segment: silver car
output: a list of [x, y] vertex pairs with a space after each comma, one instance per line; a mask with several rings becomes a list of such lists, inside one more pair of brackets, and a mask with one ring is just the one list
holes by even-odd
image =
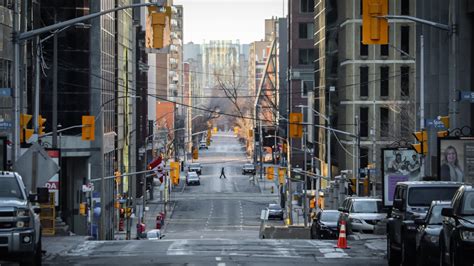
[[386, 213], [381, 212], [382, 207], [382, 203], [381, 199], [372, 198], [364, 197], [349, 197], [344, 200], [342, 205], [339, 209], [338, 229], [340, 227], [341, 221], [346, 221], [346, 230], [349, 234], [355, 231], [366, 233], [373, 233], [376, 224], [386, 217]]

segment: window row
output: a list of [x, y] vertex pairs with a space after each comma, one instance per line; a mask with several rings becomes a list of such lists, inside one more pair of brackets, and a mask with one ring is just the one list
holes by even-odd
[[[399, 8], [400, 6], [400, 15], [410, 15], [410, 0], [399, 0], [398, 2], [400, 3]], [[360, 0], [360, 15], [362, 15], [363, 11], [363, 0]], [[390, 6], [391, 8], [390, 1], [389, 2], [388, 9], [388, 13], [391, 14], [390, 11]]]
[[[380, 137], [389, 137], [390, 127], [390, 122], [389, 107], [380, 107], [378, 111], [379, 111], [379, 118], [377, 127], [372, 134], [376, 134], [379, 132]], [[361, 137], [369, 137], [369, 129], [373, 127], [373, 120], [369, 118], [369, 107], [360, 107], [359, 111], [360, 121], [360, 128], [359, 132]]]
[[369, 80], [369, 66], [360, 66], [359, 69], [360, 82], [359, 83], [359, 97], [369, 97], [369, 85], [374, 83], [378, 83], [380, 91], [379, 92], [380, 97], [389, 97], [391, 89], [390, 86], [390, 80], [395, 79], [400, 79], [400, 96], [404, 97], [408, 97], [410, 94], [410, 90], [409, 86], [410, 82], [410, 66], [401, 66], [399, 72], [390, 73], [390, 66], [381, 66], [379, 69], [379, 76], [375, 78]]
[[[410, 54], [410, 26], [405, 25], [401, 25], [403, 26], [400, 26], [400, 47], [392, 48], [397, 50], [399, 51], [401, 56], [406, 56]], [[362, 43], [362, 25], [360, 28], [360, 56], [368, 56], [369, 48], [368, 50], [369, 46]], [[380, 56], [389, 56], [389, 45], [381, 45], [380, 48]]]

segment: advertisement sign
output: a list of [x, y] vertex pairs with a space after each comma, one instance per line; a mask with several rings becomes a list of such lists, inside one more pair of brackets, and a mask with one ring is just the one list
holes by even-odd
[[421, 160], [420, 155], [415, 152], [414, 150], [406, 148], [390, 148], [388, 149], [382, 149], [382, 166], [383, 186], [384, 190], [383, 195], [383, 201], [385, 206], [392, 206], [395, 187], [398, 182], [409, 181], [419, 181], [423, 179], [420, 172], [421, 166]]
[[474, 138], [452, 137], [454, 138], [447, 138], [439, 139], [438, 168], [438, 175], [441, 181], [453, 181], [470, 183], [474, 183]]
[[[60, 186], [59, 179], [59, 172], [58, 172], [51, 177], [45, 185], [48, 188], [49, 192], [54, 192], [55, 197], [54, 200], [54, 204], [56, 207], [59, 206], [59, 191], [60, 189], [59, 184]], [[56, 149], [46, 149], [46, 151], [50, 158], [58, 165], [59, 165], [60, 154], [60, 150]]]

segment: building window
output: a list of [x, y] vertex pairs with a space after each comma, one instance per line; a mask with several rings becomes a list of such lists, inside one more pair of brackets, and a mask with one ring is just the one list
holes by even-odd
[[299, 26], [299, 38], [302, 39], [312, 39], [313, 37], [313, 23], [300, 23]]
[[380, 136], [383, 137], [388, 137], [389, 129], [389, 109], [384, 107], [381, 107], [380, 110]]
[[409, 15], [410, 12], [409, 8], [409, 4], [410, 6], [409, 0], [401, 0], [401, 15]]
[[400, 133], [402, 138], [410, 136], [411, 131], [409, 122], [410, 120], [410, 115], [407, 111], [403, 111], [400, 115], [400, 129], [401, 127]]
[[[409, 54], [409, 50], [410, 46], [409, 44], [410, 40], [409, 36], [410, 32], [410, 27], [408, 26], [401, 26], [401, 50], [405, 52], [407, 54]], [[402, 53], [401, 53], [403, 57], [406, 54]]]
[[12, 9], [13, 11], [14, 7], [14, 0], [0, 0], [0, 6], [3, 6], [9, 9]]
[[367, 66], [363, 66], [359, 68], [360, 72], [360, 97], [368, 97], [368, 81], [369, 67]]
[[368, 137], [369, 127], [368, 128], [369, 123], [368, 119], [369, 115], [369, 108], [367, 107], [360, 107], [359, 113], [360, 111], [360, 128], [359, 132], [361, 137]]
[[299, 59], [298, 63], [301, 65], [308, 65], [313, 63], [314, 61], [314, 50], [312, 49], [299, 49]]
[[300, 0], [300, 7], [301, 13], [310, 13], [314, 12], [314, 0]]
[[383, 56], [389, 56], [389, 46], [387, 45], [381, 45], [380, 48], [380, 55]]
[[401, 96], [404, 97], [408, 97], [409, 95], [409, 91], [410, 67], [406, 66], [403, 66], [399, 69], [401, 69]]
[[313, 81], [307, 80], [302, 80], [301, 83], [301, 92], [302, 97], [307, 97], [308, 91], [314, 90], [313, 89]]
[[365, 45], [362, 43], [363, 37], [362, 27], [360, 27], [360, 56], [368, 56], [368, 45]]
[[361, 147], [360, 150], [360, 168], [367, 168], [368, 164], [369, 152], [368, 148]]
[[389, 67], [387, 66], [382, 66], [384, 67], [380, 67], [380, 96], [383, 97], [388, 97], [389, 95]]

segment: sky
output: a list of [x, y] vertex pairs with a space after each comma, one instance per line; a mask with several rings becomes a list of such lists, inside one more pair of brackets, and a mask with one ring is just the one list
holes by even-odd
[[240, 40], [240, 44], [245, 44], [260, 40], [264, 38], [264, 20], [276, 16], [281, 17], [287, 13], [287, 0], [174, 0], [173, 5], [183, 5], [184, 21], [184, 43], [192, 42], [200, 44], [205, 41], [214, 40]]

